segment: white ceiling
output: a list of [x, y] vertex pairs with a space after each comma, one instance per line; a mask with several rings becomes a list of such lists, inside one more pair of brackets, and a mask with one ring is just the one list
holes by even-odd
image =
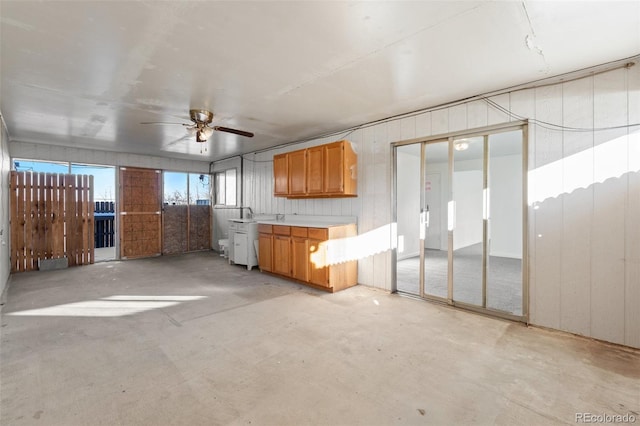
[[[637, 55], [640, 51], [640, 1], [553, 2], [549, 1], [490, 2], [454, 1], [315, 2], [53, 1], [0, 1], [1, 69], [0, 108], [12, 140], [210, 161], [345, 129], [364, 123], [551, 76]], [[253, 140], [216, 131], [203, 154], [194, 139], [175, 141], [187, 134], [181, 125], [141, 125], [146, 121], [187, 122], [189, 108], [211, 109], [216, 115], [213, 124], [255, 132]]]

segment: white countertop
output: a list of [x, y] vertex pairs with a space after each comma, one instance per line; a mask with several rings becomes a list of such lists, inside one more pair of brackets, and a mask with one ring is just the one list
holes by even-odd
[[284, 226], [312, 227], [319, 228], [327, 228], [331, 227], [357, 223], [357, 218], [353, 216], [322, 216], [300, 215], [285, 215], [282, 220], [264, 219], [257, 219], [256, 221], [260, 224], [264, 224]]
[[319, 228], [325, 228], [344, 225], [354, 223], [354, 222], [337, 223], [333, 222], [311, 221], [275, 221], [271, 220], [265, 221], [258, 220], [257, 222], [260, 224], [264, 224], [284, 226], [312, 227]]

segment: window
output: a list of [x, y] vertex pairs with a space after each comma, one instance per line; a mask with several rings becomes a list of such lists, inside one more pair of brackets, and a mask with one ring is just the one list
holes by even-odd
[[164, 189], [164, 195], [163, 200], [165, 205], [184, 205], [188, 204], [188, 191], [187, 180], [188, 174], [180, 172], [169, 172], [165, 171], [163, 175]]
[[103, 201], [110, 202], [114, 202], [116, 194], [115, 191], [115, 167], [113, 166], [92, 165], [71, 163], [71, 174], [90, 175], [94, 177], [93, 187], [94, 201], [98, 202]]
[[210, 176], [205, 174], [189, 174], [189, 204], [202, 205], [210, 205]]
[[164, 172], [164, 195], [163, 200], [165, 205], [210, 205], [210, 176], [205, 174], [198, 174], [179, 172]]
[[65, 162], [52, 162], [31, 160], [21, 159], [13, 159], [13, 167], [15, 171], [26, 171], [39, 172], [54, 173], [69, 174], [69, 163]]
[[215, 181], [215, 204], [218, 205], [234, 206], [237, 204], [236, 193], [236, 169], [229, 169], [224, 171], [215, 173], [214, 177]]

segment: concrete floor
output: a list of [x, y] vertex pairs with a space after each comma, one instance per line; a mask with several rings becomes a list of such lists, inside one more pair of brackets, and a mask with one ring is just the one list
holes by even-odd
[[116, 247], [107, 247], [103, 248], [94, 248], [94, 261], [99, 262], [116, 259]]
[[323, 293], [239, 266], [231, 266], [213, 251], [188, 255], [98, 264], [58, 271], [14, 274], [2, 313], [0, 360], [1, 398], [0, 423], [10, 425], [284, 425], [503, 424], [508, 425], [575, 424], [576, 413], [633, 414], [640, 423], [640, 352], [486, 317], [358, 286], [335, 294]]

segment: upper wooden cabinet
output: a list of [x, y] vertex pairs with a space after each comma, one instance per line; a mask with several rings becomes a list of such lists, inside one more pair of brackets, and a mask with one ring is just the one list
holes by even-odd
[[312, 195], [322, 195], [324, 191], [324, 156], [325, 146], [315, 146], [317, 147], [308, 148], [306, 160], [307, 161], [306, 172], [307, 194]]
[[286, 196], [289, 194], [288, 165], [288, 159], [287, 154], [280, 154], [278, 155], [274, 155], [273, 161], [274, 181], [274, 196]]
[[357, 181], [357, 157], [350, 142], [344, 141], [340, 141], [324, 145], [324, 192], [328, 194], [353, 195], [357, 195], [357, 189], [356, 185]]
[[[294, 198], [357, 197], [357, 156], [350, 141], [340, 141], [274, 156], [274, 195]], [[283, 183], [286, 175], [286, 191]], [[282, 156], [287, 159], [282, 165]]]
[[306, 149], [292, 152], [286, 154], [288, 162], [288, 183], [289, 191], [288, 195], [302, 195], [306, 194], [306, 183], [307, 179], [306, 166]]

